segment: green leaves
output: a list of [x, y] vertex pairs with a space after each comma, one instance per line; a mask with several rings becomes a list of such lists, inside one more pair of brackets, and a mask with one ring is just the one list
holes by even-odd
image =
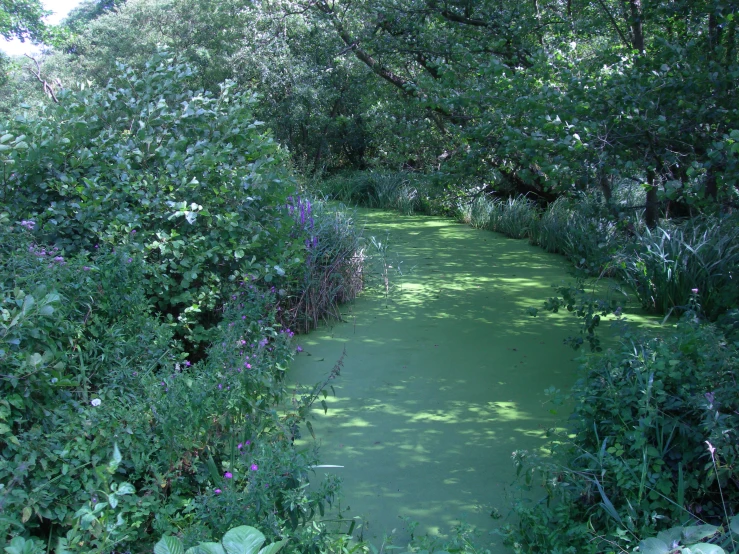
[[[187, 550], [187, 554], [276, 554], [288, 542], [284, 540], [271, 544], [264, 548], [260, 549], [265, 540], [264, 535], [254, 527], [248, 526], [241, 526], [229, 530], [223, 537], [221, 543], [208, 542], [200, 544]], [[165, 536], [155, 545], [154, 554], [186, 554], [181, 542], [177, 537]]]
[[154, 548], [154, 554], [184, 554], [185, 552], [183, 545], [179, 538], [170, 536], [165, 536], [157, 542]]
[[[193, 69], [161, 52], [148, 61], [140, 72], [121, 65], [106, 87], [65, 90], [58, 106], [35, 117], [17, 118], [0, 135], [1, 157], [16, 168], [6, 175], [4, 204], [20, 219], [34, 219], [38, 231], [68, 252], [91, 251], [103, 244], [126, 244], [146, 257], [145, 284], [161, 311], [173, 314], [180, 333], [194, 340], [203, 340], [209, 316], [233, 282], [240, 280], [240, 262], [246, 255], [281, 262], [278, 249], [292, 231], [281, 224], [284, 201], [294, 185], [286, 164], [287, 155], [252, 114], [254, 99], [250, 93], [236, 91], [234, 83], [224, 82], [218, 95], [190, 89], [186, 83]], [[276, 269], [268, 274], [284, 276]]]

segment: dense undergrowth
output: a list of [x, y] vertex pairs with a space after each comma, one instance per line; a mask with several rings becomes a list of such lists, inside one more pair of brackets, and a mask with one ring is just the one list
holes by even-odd
[[556, 406], [567, 400], [574, 408], [565, 434], [551, 434], [553, 456], [543, 458], [522, 450], [513, 454], [521, 485], [539, 500], [518, 502], [513, 509], [521, 523], [506, 527], [506, 542], [516, 552], [629, 552], [639, 545], [641, 552], [736, 552], [739, 529], [739, 404], [739, 331], [739, 275], [739, 225], [735, 214], [704, 215], [684, 221], [663, 220], [651, 230], [628, 202], [610, 204], [592, 197], [561, 197], [544, 210], [524, 197], [500, 199], [479, 192], [457, 197], [412, 174], [365, 173], [331, 178], [323, 184], [323, 194], [349, 202], [412, 213], [451, 214], [472, 226], [523, 239], [572, 260], [579, 278], [610, 276], [616, 278], [638, 298], [643, 310], [673, 318], [668, 331], [636, 331], [621, 320], [620, 346], [603, 351], [596, 330], [610, 315], [620, 322], [624, 306], [585, 294], [582, 286], [561, 286], [543, 308], [573, 312], [581, 321], [581, 335], [567, 341], [576, 348], [588, 342], [593, 352], [582, 358], [582, 377], [571, 393], [550, 392]]
[[237, 525], [255, 525], [273, 541], [285, 540], [287, 552], [320, 552], [331, 539], [327, 526], [312, 521], [331, 508], [339, 483], [329, 478], [319, 487], [307, 488], [318, 462], [317, 451], [293, 446], [313, 403], [330, 383], [330, 379], [290, 401], [283, 376], [298, 346], [292, 328], [309, 329], [361, 290], [362, 244], [350, 213], [311, 202], [298, 188], [286, 155], [251, 112], [252, 97], [225, 84], [218, 96], [188, 88], [192, 68], [160, 53], [140, 73], [120, 66], [120, 75], [103, 88], [88, 87], [60, 92], [57, 103], [0, 124], [3, 208], [0, 214], [0, 454], [0, 540], [23, 552], [148, 552], [162, 534], [176, 534], [188, 545], [215, 539]]

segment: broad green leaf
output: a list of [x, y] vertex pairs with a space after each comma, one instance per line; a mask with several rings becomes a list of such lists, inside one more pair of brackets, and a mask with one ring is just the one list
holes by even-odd
[[124, 482], [119, 485], [117, 491], [117, 495], [121, 496], [122, 495], [126, 495], [135, 493], [135, 488], [130, 483]]
[[690, 546], [690, 551], [694, 554], [726, 554], [724, 549], [717, 545], [712, 544], [708, 543], [699, 543]]
[[276, 542], [264, 547], [259, 552], [259, 554], [275, 554], [280, 551], [287, 542], [287, 539], [283, 539], [283, 540]]
[[656, 538], [651, 537], [640, 541], [639, 545], [639, 549], [641, 554], [669, 554], [671, 550], [664, 542]]
[[115, 472], [122, 461], [122, 457], [119, 449], [116, 442], [114, 445], [114, 449], [112, 457], [108, 465], [108, 470], [111, 474]]
[[715, 534], [718, 530], [717, 526], [707, 525], [690, 526], [683, 529], [682, 535], [684, 544], [694, 543], [711, 536]]
[[227, 554], [223, 547], [220, 543], [210, 542], [202, 543], [197, 546], [198, 550], [198, 554]]
[[729, 526], [731, 531], [736, 534], [739, 534], [739, 514], [733, 517], [730, 521], [730, 522]]
[[223, 545], [228, 554], [257, 554], [265, 539], [264, 535], [259, 531], [253, 527], [249, 526], [239, 526], [228, 531], [224, 536], [222, 540]]
[[184, 554], [184, 548], [179, 538], [170, 536], [165, 536], [154, 546], [154, 554]]
[[680, 526], [678, 526], [659, 532], [657, 535], [657, 539], [661, 540], [669, 546], [676, 542], [680, 542], [684, 528]]

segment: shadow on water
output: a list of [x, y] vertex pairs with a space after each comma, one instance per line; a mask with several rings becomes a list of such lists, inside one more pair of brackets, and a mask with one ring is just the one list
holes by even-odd
[[567, 261], [528, 244], [438, 218], [361, 210], [359, 217], [366, 222], [365, 234], [390, 243], [389, 266], [401, 261], [402, 274], [391, 268], [393, 285], [387, 298], [383, 287], [375, 287], [343, 310], [345, 321], [300, 338], [304, 350], [292, 365], [289, 379], [294, 383], [315, 383], [328, 373], [345, 348], [347, 355], [341, 377], [334, 382], [336, 397], [330, 397], [328, 414], [317, 408], [313, 425], [321, 450], [323, 463], [345, 466], [334, 471], [343, 478], [343, 507], [349, 514], [362, 516], [367, 525], [364, 537], [377, 544], [395, 528], [397, 545], [408, 541], [401, 517], [420, 522], [416, 534], [445, 532], [461, 520], [480, 529], [494, 552], [505, 552], [497, 536], [484, 534], [501, 524], [490, 517], [491, 509], [507, 515], [516, 488], [511, 454], [514, 450], [543, 448], [545, 431], [557, 423], [545, 404], [544, 389], [550, 386], [567, 390], [576, 379], [575, 353], [561, 343], [578, 330], [570, 315], [526, 316], [526, 308], [539, 307], [553, 292], [552, 286], [571, 282]]

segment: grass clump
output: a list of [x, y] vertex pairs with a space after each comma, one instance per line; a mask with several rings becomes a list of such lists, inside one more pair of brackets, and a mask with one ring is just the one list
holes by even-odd
[[312, 201], [308, 198], [296, 196], [290, 198], [290, 211], [296, 219], [296, 227], [303, 231], [306, 251], [304, 264], [301, 272], [296, 272], [286, 287], [287, 300], [283, 302], [285, 321], [294, 329], [306, 332], [317, 326], [320, 320], [329, 317], [339, 318], [339, 304], [353, 300], [363, 287], [363, 269], [365, 257], [361, 234], [351, 213], [344, 206], [334, 206], [321, 201]]
[[617, 257], [617, 265], [621, 276], [636, 292], [644, 308], [657, 313], [668, 313], [687, 306], [692, 290], [700, 291], [702, 309], [713, 320], [728, 309], [739, 305], [739, 223], [736, 216], [727, 217], [701, 217], [679, 224], [666, 223], [653, 230], [645, 229], [636, 236], [636, 240], [624, 246]]

